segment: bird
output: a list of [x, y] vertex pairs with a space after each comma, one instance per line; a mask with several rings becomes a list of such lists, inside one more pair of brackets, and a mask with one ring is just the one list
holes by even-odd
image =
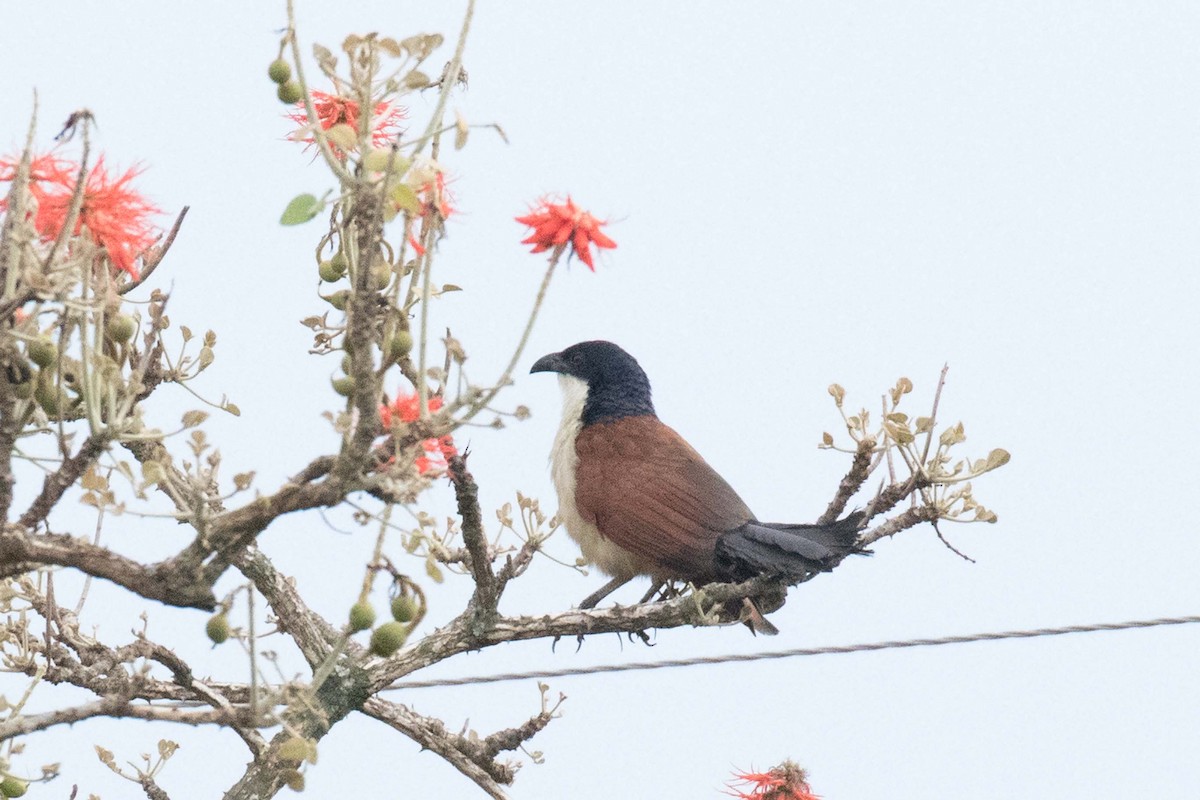
[[[738, 494], [681, 435], [661, 421], [655, 412], [649, 379], [635, 358], [613, 342], [598, 340], [581, 342], [536, 360], [530, 373], [557, 373], [563, 397], [562, 417], [550, 454], [551, 476], [558, 498], [558, 519], [581, 549], [584, 559], [613, 579], [580, 605], [591, 608], [616, 588], [639, 576], [649, 576], [656, 584], [683, 580], [697, 586], [713, 582], [737, 582], [765, 575], [791, 586], [837, 566], [849, 553], [864, 552], [857, 544], [863, 516], [860, 511], [828, 524], [761, 523]], [[750, 600], [742, 619], [756, 633], [772, 634], [778, 632]]]

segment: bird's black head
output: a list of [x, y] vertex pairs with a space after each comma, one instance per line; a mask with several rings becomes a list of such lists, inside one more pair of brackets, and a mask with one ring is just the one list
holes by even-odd
[[597, 340], [578, 343], [562, 351], [544, 356], [533, 365], [530, 372], [555, 372], [583, 382], [588, 387], [582, 414], [583, 425], [632, 416], [654, 416], [649, 380], [635, 358], [611, 342]]

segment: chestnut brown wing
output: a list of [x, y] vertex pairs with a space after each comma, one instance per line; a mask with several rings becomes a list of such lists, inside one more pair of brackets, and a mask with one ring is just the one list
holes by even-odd
[[584, 426], [576, 438], [576, 450], [579, 460], [576, 470], [575, 503], [579, 515], [596, 526], [603, 537], [644, 561], [644, 571], [658, 578], [674, 578], [700, 583], [716, 579], [713, 560], [717, 537], [754, 518], [739, 496], [680, 435], [653, 416], [638, 416]]

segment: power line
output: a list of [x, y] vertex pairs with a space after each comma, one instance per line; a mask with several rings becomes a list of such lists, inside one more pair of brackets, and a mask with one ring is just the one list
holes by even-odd
[[471, 685], [520, 680], [553, 678], [608, 673], [652, 670], [715, 664], [761, 661], [806, 656], [937, 646], [1009, 639], [1022, 639], [1084, 633], [1200, 623], [1200, 615], [1111, 623], [1103, 623], [930, 638], [910, 639], [814, 648], [801, 648], [744, 654], [734, 654], [656, 661], [508, 673], [480, 676], [395, 682], [387, 690], [412, 689]]

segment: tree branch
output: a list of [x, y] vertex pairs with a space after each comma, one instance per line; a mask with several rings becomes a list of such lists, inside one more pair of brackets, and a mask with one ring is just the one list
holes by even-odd
[[76, 454], [64, 461], [56, 471], [47, 475], [44, 481], [42, 491], [29, 508], [19, 519], [19, 524], [27, 528], [32, 529], [45, 520], [65, 493], [99, 457], [104, 451], [107, 444], [107, 436], [93, 434], [87, 438]]
[[448, 732], [440, 720], [422, 716], [399, 704], [373, 697], [363, 705], [362, 712], [388, 725], [407, 736], [425, 748], [435, 752], [496, 800], [504, 800], [507, 796], [500, 785], [512, 783], [514, 772], [511, 767], [496, 764], [489, 759], [481, 765], [478, 753], [474, 758], [456, 746], [454, 741], [456, 737]]
[[484, 531], [478, 496], [478, 487], [466, 466], [466, 454], [452, 456], [448, 463], [449, 476], [454, 486], [458, 511], [462, 524], [462, 538], [470, 557], [469, 564], [475, 584], [473, 603], [475, 607], [475, 625], [484, 625], [495, 610], [498, 602], [497, 579], [493, 572], [487, 539]]

